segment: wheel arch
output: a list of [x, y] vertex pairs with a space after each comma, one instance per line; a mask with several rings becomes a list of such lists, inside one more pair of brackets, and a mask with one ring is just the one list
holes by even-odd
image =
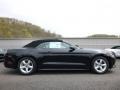
[[[32, 74], [36, 72], [38, 67], [35, 57], [28, 55], [24, 55], [26, 56], [22, 56], [18, 58], [17, 66], [17, 70], [22, 74], [24, 75], [28, 75]], [[26, 58], [30, 58], [30, 59], [32, 62], [33, 66], [30, 72], [27, 72], [22, 69], [22, 71], [20, 67], [21, 61], [25, 59]], [[28, 67], [29, 66], [25, 67], [28, 68]]]
[[28, 58], [26, 57], [31, 58], [36, 62], [37, 65], [37, 58], [31, 55], [24, 55], [20, 57], [17, 59], [17, 66], [20, 59], [21, 60], [23, 58]]
[[112, 63], [110, 59], [111, 58], [104, 54], [96, 54], [98, 55], [94, 55], [91, 60], [91, 63], [93, 59], [94, 61], [94, 58], [99, 57], [105, 57], [109, 63], [109, 68], [113, 67], [112, 66]]

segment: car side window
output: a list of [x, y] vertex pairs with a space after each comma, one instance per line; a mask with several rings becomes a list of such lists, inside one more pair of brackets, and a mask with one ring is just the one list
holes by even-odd
[[57, 48], [55, 49], [59, 48], [57, 49], [64, 48], [69, 48], [70, 46], [70, 45], [64, 42], [44, 42], [46, 43], [42, 43], [36, 47], [39, 48]]
[[64, 42], [62, 42], [61, 45], [62, 48], [70, 48], [71, 46], [71, 45]]
[[49, 42], [44, 42], [46, 43], [42, 43], [37, 46], [37, 48], [49, 48]]

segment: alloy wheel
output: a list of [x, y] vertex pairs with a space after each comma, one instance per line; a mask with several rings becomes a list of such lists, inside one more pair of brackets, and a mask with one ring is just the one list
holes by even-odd
[[100, 73], [104, 72], [107, 68], [107, 64], [105, 60], [103, 59], [97, 59], [94, 63], [94, 67], [96, 71]]

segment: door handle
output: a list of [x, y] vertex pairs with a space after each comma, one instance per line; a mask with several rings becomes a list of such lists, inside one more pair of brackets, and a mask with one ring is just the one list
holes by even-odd
[[48, 51], [44, 52], [39, 52], [39, 54], [43, 53], [41, 54], [47, 54], [51, 53], [51, 51]]
[[51, 53], [49, 50], [48, 53]]

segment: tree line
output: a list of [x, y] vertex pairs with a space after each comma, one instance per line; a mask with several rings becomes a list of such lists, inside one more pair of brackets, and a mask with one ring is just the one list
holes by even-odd
[[11, 18], [5, 18], [1, 17], [0, 20], [0, 38], [32, 38], [47, 37], [60, 37], [62, 36], [55, 33], [53, 33], [49, 31], [47, 31], [41, 28], [40, 26], [34, 25], [31, 23], [26, 22]]

